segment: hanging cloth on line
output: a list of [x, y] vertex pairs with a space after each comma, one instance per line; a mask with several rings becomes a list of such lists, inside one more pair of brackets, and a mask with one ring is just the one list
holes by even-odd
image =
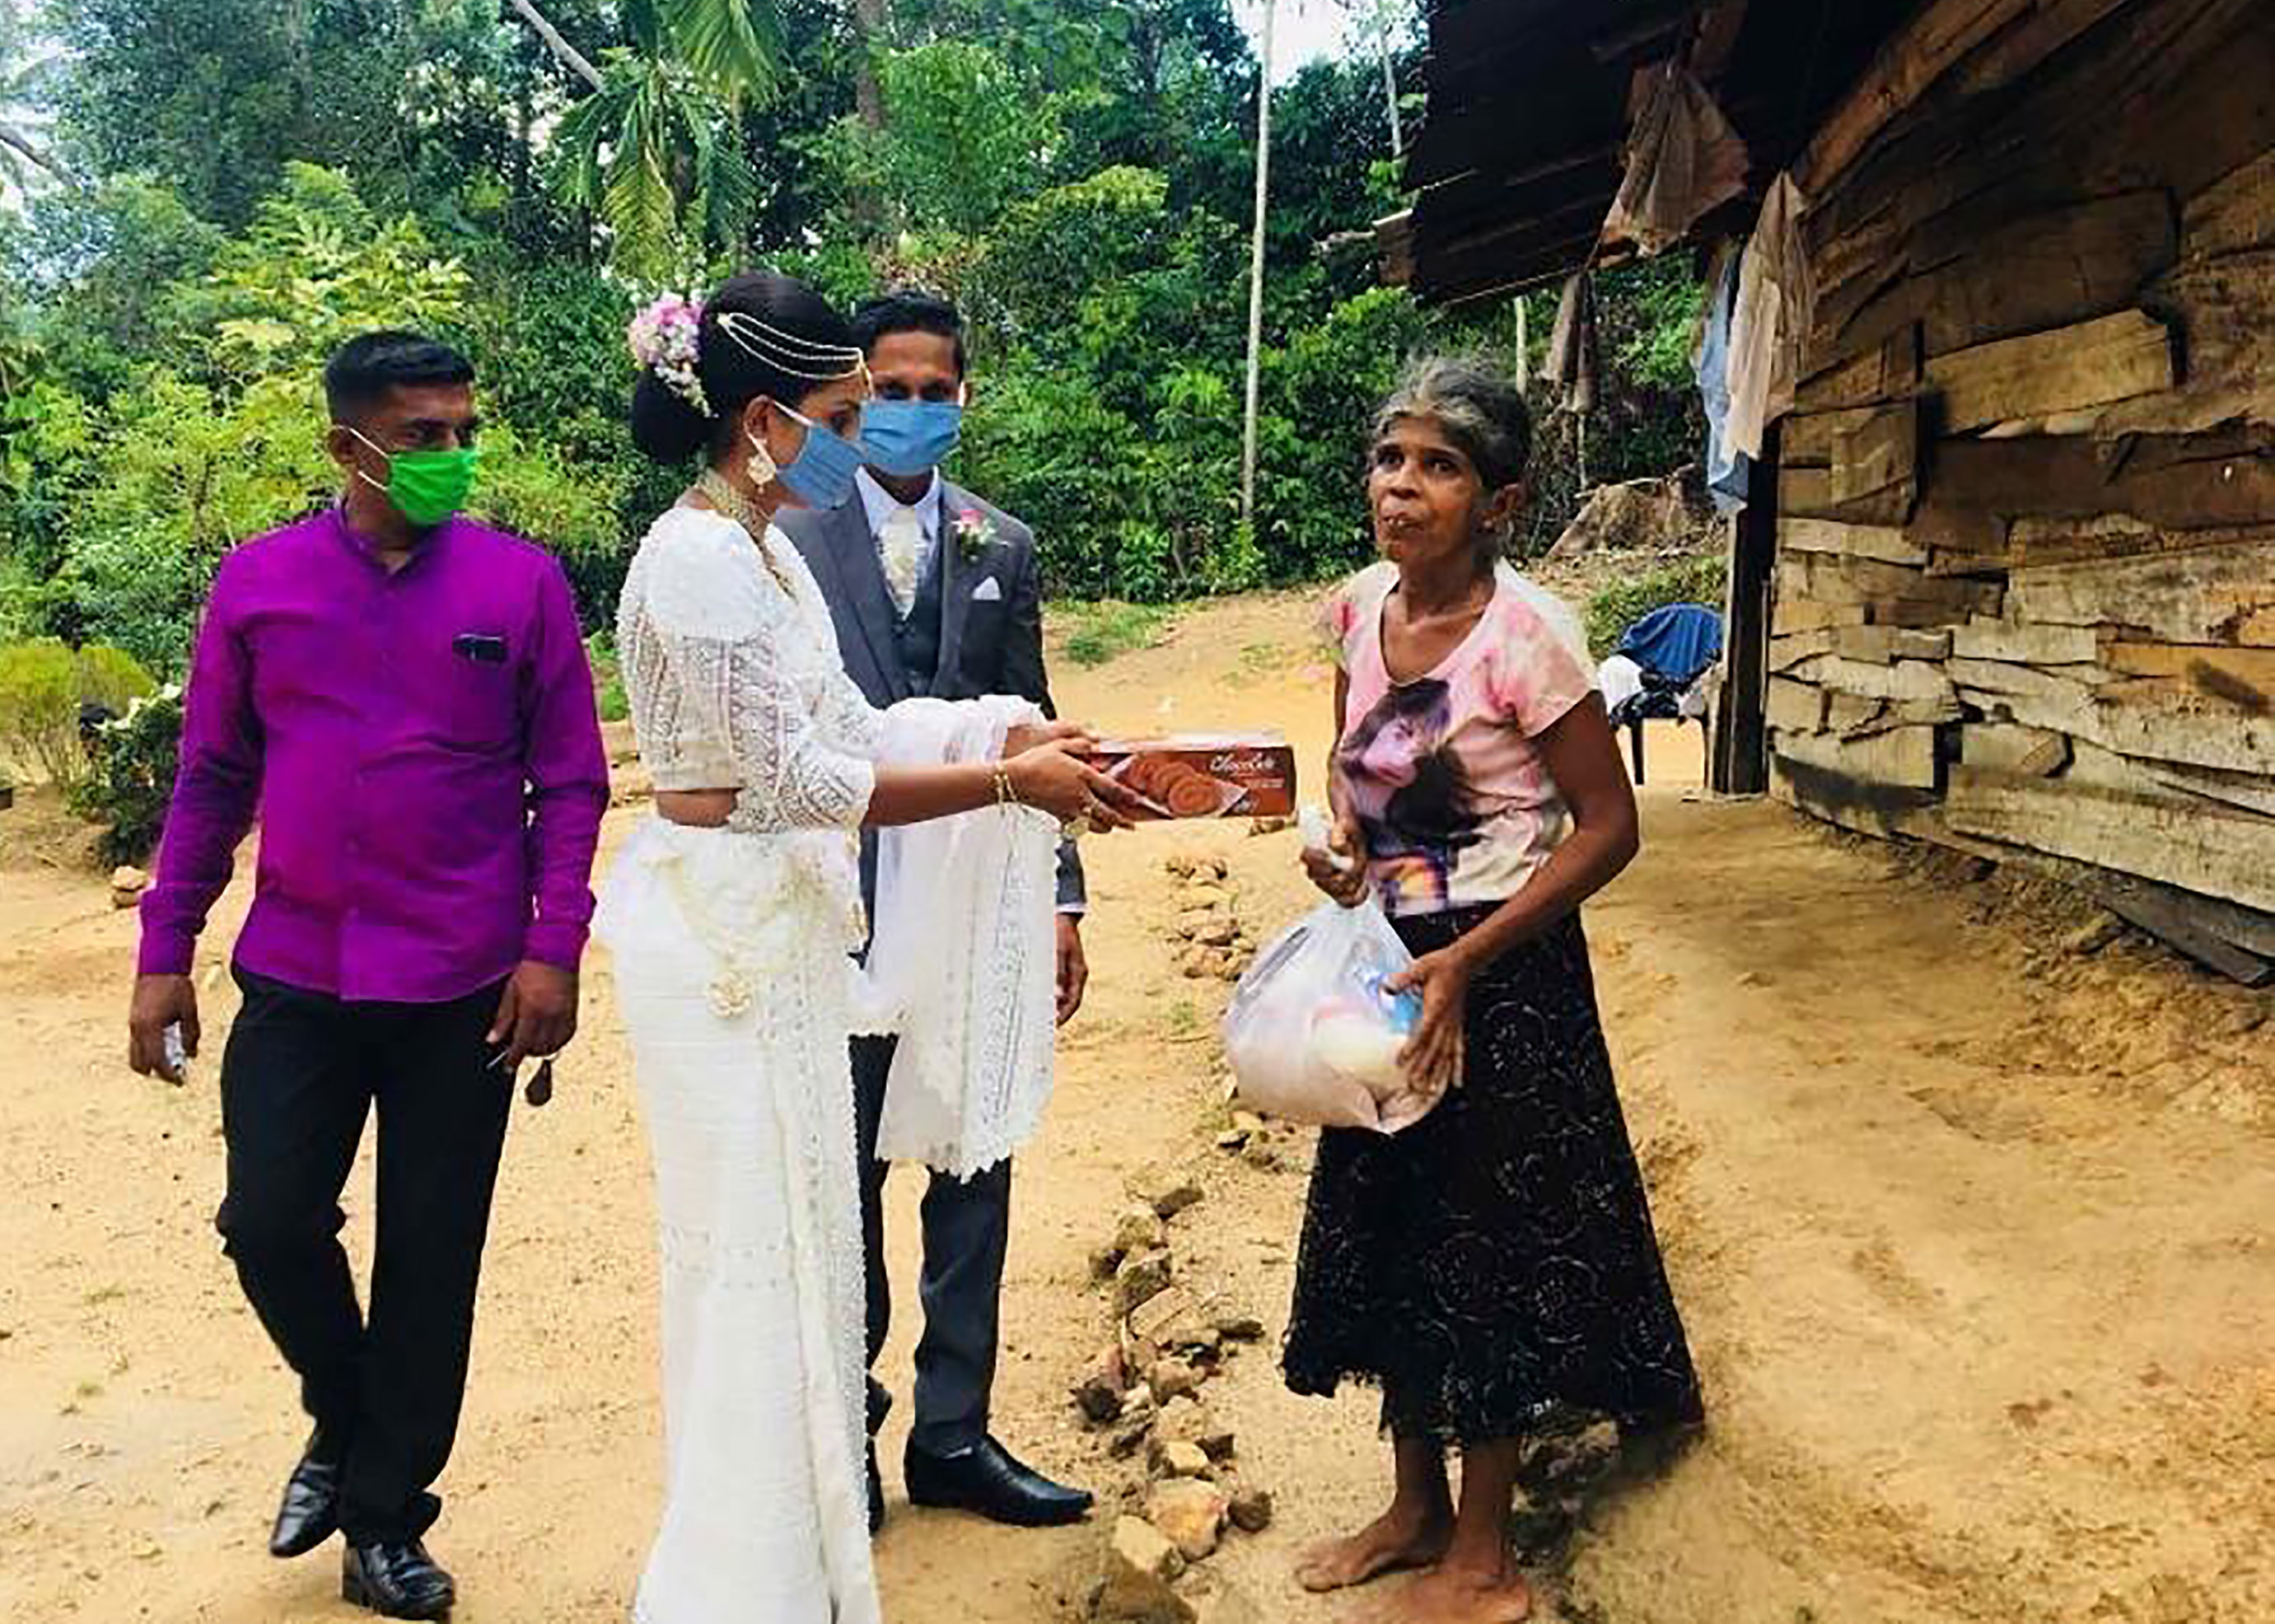
[[1602, 229], [1605, 241], [1633, 243], [1645, 257], [1653, 256], [1682, 239], [1697, 222], [1722, 204], [1742, 194], [1751, 160], [1746, 147], [1701, 81], [1686, 67], [1671, 62], [1643, 71], [1652, 78], [1648, 97], [1629, 141], [1625, 176]]
[[1738, 245], [1729, 243], [1719, 251], [1708, 285], [1694, 368], [1708, 430], [1705, 462], [1705, 487], [1718, 511], [1727, 516], [1744, 509], [1749, 497], [1752, 461], [1732, 446], [1729, 436], [1731, 398], [1729, 383], [1730, 332], [1739, 281], [1741, 253]]
[[1573, 275], [1565, 285], [1549, 344], [1538, 377], [1560, 390], [1561, 408], [1583, 417], [1592, 410], [1596, 400], [1599, 366], [1596, 319], [1591, 274], [1585, 268]]
[[1814, 319], [1816, 285], [1800, 223], [1808, 204], [1788, 173], [1781, 173], [1769, 190], [1752, 238], [1743, 253], [1731, 328], [1728, 382], [1731, 403], [1728, 432], [1730, 445], [1750, 458], [1760, 458], [1765, 427], [1792, 410]]

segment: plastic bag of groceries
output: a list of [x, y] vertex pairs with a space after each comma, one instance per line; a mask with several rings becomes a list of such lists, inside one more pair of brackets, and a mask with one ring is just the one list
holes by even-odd
[[1267, 945], [1240, 983], [1221, 1028], [1242, 1104], [1262, 1114], [1304, 1123], [1394, 1132], [1418, 1121], [1437, 1103], [1438, 1094], [1417, 1092], [1398, 1059], [1420, 1018], [1418, 994], [1386, 992], [1384, 984], [1413, 963], [1379, 904], [1371, 898], [1355, 909], [1327, 902]]

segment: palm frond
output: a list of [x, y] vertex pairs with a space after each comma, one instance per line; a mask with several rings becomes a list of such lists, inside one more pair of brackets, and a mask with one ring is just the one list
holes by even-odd
[[658, 6], [665, 20], [671, 53], [732, 101], [745, 95], [770, 96], [778, 83], [782, 57], [782, 26], [771, 0], [646, 0]]

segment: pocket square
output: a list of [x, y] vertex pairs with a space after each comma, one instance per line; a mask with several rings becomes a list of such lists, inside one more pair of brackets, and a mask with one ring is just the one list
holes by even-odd
[[999, 578], [990, 575], [983, 580], [973, 592], [971, 601], [975, 602], [1001, 601], [1003, 594]]

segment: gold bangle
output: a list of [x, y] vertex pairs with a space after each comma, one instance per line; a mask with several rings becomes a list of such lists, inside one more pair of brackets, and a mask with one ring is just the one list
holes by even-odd
[[999, 761], [994, 767], [994, 783], [996, 804], [1000, 807], [1024, 804], [1016, 789], [1007, 767]]

